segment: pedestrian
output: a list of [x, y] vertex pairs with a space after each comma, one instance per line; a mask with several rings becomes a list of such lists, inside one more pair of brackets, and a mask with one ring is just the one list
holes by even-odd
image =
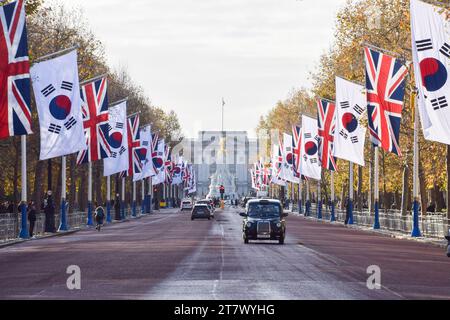
[[7, 209], [7, 213], [13, 213], [14, 211], [14, 205], [12, 201], [9, 201]]
[[95, 212], [96, 228], [99, 232], [100, 230], [100, 229], [103, 224], [105, 215], [105, 211], [103, 207], [99, 206], [98, 207], [96, 202], [95, 206], [96, 206]]
[[47, 195], [46, 204], [44, 209], [45, 217], [45, 232], [54, 233], [56, 232], [55, 219], [55, 209], [51, 190], [48, 190]]
[[28, 219], [29, 223], [29, 236], [32, 237], [34, 236], [34, 230], [36, 219], [36, 212], [37, 214], [35, 202], [32, 200], [31, 200], [28, 205], [27, 210]]
[[114, 202], [115, 218], [115, 220], [121, 220], [120, 207], [120, 197], [119, 193], [117, 193]]

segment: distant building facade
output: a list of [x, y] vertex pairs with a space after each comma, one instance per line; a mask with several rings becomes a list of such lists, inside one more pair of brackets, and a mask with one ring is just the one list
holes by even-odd
[[[234, 177], [235, 181], [236, 192], [239, 197], [249, 194], [251, 187], [251, 180], [249, 170], [258, 157], [261, 147], [258, 139], [249, 139], [246, 131], [200, 131], [197, 138], [191, 139], [185, 139], [182, 144], [182, 150], [183, 157], [193, 163], [196, 172], [197, 182], [197, 194], [200, 198], [206, 196], [210, 190], [211, 179], [218, 169], [218, 166], [225, 165], [229, 173]], [[227, 189], [224, 193], [227, 194]]]

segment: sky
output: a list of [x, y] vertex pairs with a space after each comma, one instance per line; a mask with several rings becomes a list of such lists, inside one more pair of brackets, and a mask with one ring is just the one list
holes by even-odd
[[60, 0], [69, 7], [81, 8], [92, 31], [104, 45], [108, 61], [113, 68], [126, 68], [137, 85], [142, 86], [154, 105], [177, 112], [185, 137], [196, 137], [199, 130], [221, 130], [222, 97], [225, 103], [224, 130], [247, 130], [252, 137], [260, 117], [268, 112], [278, 101], [287, 98], [294, 88], [311, 88], [309, 74], [318, 64], [320, 56], [328, 50], [333, 42], [335, 17], [338, 10], [345, 4], [345, 0], [136, 0]]

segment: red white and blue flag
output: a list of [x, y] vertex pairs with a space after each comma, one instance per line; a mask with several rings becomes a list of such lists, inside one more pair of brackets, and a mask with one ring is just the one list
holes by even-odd
[[296, 125], [292, 126], [293, 147], [294, 165], [294, 172], [298, 178], [300, 175], [300, 165], [301, 155], [300, 157], [301, 149], [301, 143], [302, 139], [301, 132], [301, 127]]
[[106, 77], [84, 85], [81, 89], [83, 123], [87, 149], [79, 152], [76, 163], [81, 164], [89, 162], [93, 162], [101, 159], [108, 158], [111, 154], [111, 150], [108, 139], [109, 139], [109, 120], [107, 90], [107, 79]]
[[11, 136], [31, 134], [30, 80], [27, 35], [24, 0], [18, 0], [0, 7], [0, 140]]
[[142, 161], [142, 155], [140, 154], [141, 148], [140, 136], [139, 121], [139, 114], [135, 114], [128, 117], [127, 122], [128, 127], [127, 128], [128, 154], [129, 161], [128, 170], [121, 173], [121, 177], [128, 176], [132, 176], [136, 174], [140, 174], [143, 166]]
[[382, 147], [385, 151], [394, 153], [400, 156], [401, 152], [399, 144], [399, 139], [401, 116], [405, 91], [405, 78], [408, 72], [407, 68], [397, 59], [366, 47], [364, 48], [366, 68], [366, 89], [368, 113], [368, 125], [372, 143], [376, 146]]
[[331, 102], [324, 99], [317, 99], [318, 117], [318, 125], [319, 147], [319, 158], [321, 162], [322, 167], [329, 170], [333, 171], [337, 171], [336, 160], [332, 154], [333, 148], [334, 135], [336, 123], [336, 109], [335, 104]]

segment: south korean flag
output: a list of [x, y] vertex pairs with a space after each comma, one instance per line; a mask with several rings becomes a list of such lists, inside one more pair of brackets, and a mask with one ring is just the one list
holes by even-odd
[[104, 176], [109, 176], [124, 171], [128, 170], [129, 164], [129, 159], [127, 135], [128, 134], [127, 125], [127, 103], [125, 101], [117, 105], [109, 107], [108, 134], [111, 153], [110, 157], [104, 159]]
[[450, 94], [450, 83], [449, 79], [450, 65], [450, 22], [445, 18], [449, 11], [417, 0], [411, 0], [410, 5], [411, 13], [412, 51], [414, 66], [415, 81], [418, 89], [418, 107], [425, 139], [443, 143], [450, 144], [450, 108], [449, 104]]
[[302, 127], [301, 131], [302, 139], [302, 143], [300, 153], [300, 174], [306, 177], [317, 180], [321, 180], [321, 163], [319, 160], [319, 152], [318, 145], [319, 147], [318, 125], [318, 120], [304, 115], [302, 117]]
[[361, 125], [360, 120], [362, 116], [366, 111], [367, 106], [366, 97], [363, 86], [341, 78], [336, 77], [336, 123], [334, 137], [333, 156], [341, 159], [350, 161], [359, 165], [364, 166], [364, 148], [366, 128]]
[[59, 57], [35, 64], [30, 70], [31, 78], [36, 101], [40, 127], [40, 160], [43, 160], [74, 153], [86, 149], [86, 145], [84, 137], [77, 60], [77, 53], [75, 49], [74, 51]]

